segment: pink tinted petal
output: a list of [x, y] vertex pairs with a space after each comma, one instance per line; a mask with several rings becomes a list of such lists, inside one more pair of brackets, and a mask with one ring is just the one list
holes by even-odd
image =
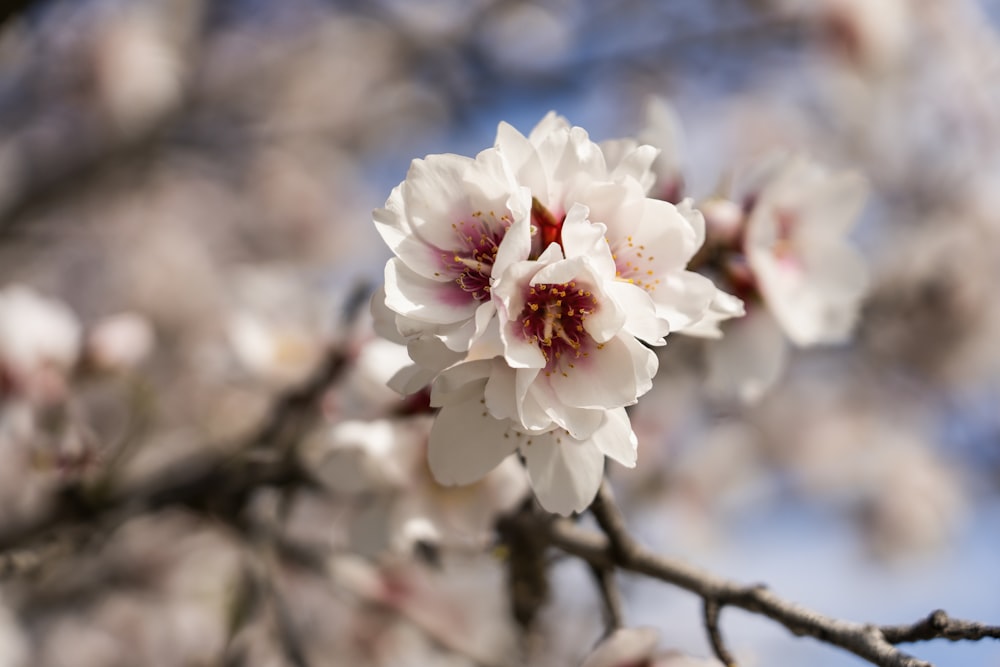
[[440, 250], [429, 244], [422, 238], [416, 234], [405, 217], [399, 193], [400, 188], [396, 187], [386, 204], [386, 208], [373, 211], [373, 218], [376, 229], [394, 254], [401, 259], [414, 271], [426, 278], [441, 281], [450, 279], [441, 275]]
[[425, 242], [442, 249], [451, 249], [455, 241], [455, 232], [451, 225], [460, 218], [471, 213], [475, 206], [469, 201], [469, 191], [465, 181], [466, 174], [474, 164], [474, 160], [468, 157], [449, 154], [442, 154], [414, 160], [402, 185], [401, 194], [412, 230]]
[[574, 368], [570, 368], [568, 361], [556, 367], [549, 379], [552, 387], [561, 402], [571, 407], [598, 408], [616, 408], [635, 403], [637, 398], [636, 375], [632, 352], [622, 338], [613, 338], [598, 349], [591, 351], [589, 357], [573, 360]]
[[479, 480], [496, 467], [508, 456], [515, 451], [517, 439], [508, 433], [509, 422], [492, 418], [483, 405], [481, 395], [474, 394], [464, 401], [444, 407], [438, 415], [431, 430], [428, 447], [428, 462], [434, 478], [443, 485], [468, 484]]
[[392, 258], [385, 266], [385, 276], [386, 306], [392, 310], [407, 317], [433, 324], [448, 324], [462, 321], [473, 316], [479, 303], [466, 295], [452, 282], [442, 283], [424, 278], [410, 269], [397, 258]]
[[590, 442], [574, 440], [566, 431], [556, 430], [545, 434], [521, 437], [519, 448], [526, 461], [530, 483], [542, 507], [548, 511], [567, 516], [574, 512], [581, 512], [591, 503], [596, 494], [602, 479], [604, 463], [604, 454]]

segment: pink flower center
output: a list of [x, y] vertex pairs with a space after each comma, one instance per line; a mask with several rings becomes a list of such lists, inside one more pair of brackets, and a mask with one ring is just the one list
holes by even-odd
[[562, 247], [562, 229], [565, 219], [565, 215], [558, 218], [540, 202], [536, 197], [532, 199], [531, 219], [532, 223], [540, 232], [542, 244], [541, 249], [543, 252], [552, 242], [557, 243]]
[[539, 347], [547, 363], [545, 368], [550, 369], [563, 357], [577, 358], [589, 356], [588, 350], [593, 342], [584, 327], [585, 318], [597, 309], [597, 300], [590, 291], [581, 288], [574, 282], [556, 284], [540, 284], [530, 287], [526, 302], [520, 316], [524, 338]]
[[509, 216], [504, 216], [498, 219], [491, 213], [486, 219], [480, 210], [472, 214], [473, 220], [456, 223], [452, 225], [458, 236], [460, 246], [451, 256], [442, 254], [442, 260], [461, 290], [469, 294], [475, 299], [481, 301], [489, 298], [490, 288], [490, 278], [499, 246], [511, 222]]

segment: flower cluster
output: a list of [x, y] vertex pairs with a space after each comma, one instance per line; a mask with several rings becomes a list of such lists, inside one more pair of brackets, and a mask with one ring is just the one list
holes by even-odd
[[441, 408], [430, 435], [429, 464], [436, 479], [445, 484], [466, 484], [479, 479], [516, 451], [524, 458], [532, 488], [544, 508], [564, 515], [587, 507], [600, 484], [605, 455], [628, 467], [635, 465], [636, 443], [625, 408], [649, 390], [659, 362], [650, 347], [664, 344], [667, 333], [696, 329], [706, 319], [721, 319], [711, 307], [720, 297], [712, 281], [686, 268], [704, 240], [704, 221], [687, 202], [678, 206], [649, 196], [657, 150], [634, 142], [619, 143], [612, 159], [583, 130], [551, 112], [526, 136], [502, 122], [494, 145], [473, 158], [438, 154], [414, 161], [405, 181], [393, 190], [384, 208], [374, 212], [375, 226], [395, 255], [385, 266], [385, 288], [377, 294], [372, 307], [380, 334], [406, 345], [414, 365], [396, 374], [391, 384], [402, 393], [413, 393], [430, 384], [432, 405]]
[[847, 239], [867, 195], [865, 180], [856, 172], [832, 172], [800, 155], [778, 155], [761, 161], [748, 173], [732, 199], [713, 198], [701, 205], [710, 232], [700, 269], [717, 276], [720, 282], [749, 303], [747, 317], [727, 330], [726, 342], [708, 351], [710, 385], [734, 387], [742, 397], [752, 401], [776, 381], [784, 367], [788, 341], [800, 348], [848, 342], [869, 284], [865, 260]]

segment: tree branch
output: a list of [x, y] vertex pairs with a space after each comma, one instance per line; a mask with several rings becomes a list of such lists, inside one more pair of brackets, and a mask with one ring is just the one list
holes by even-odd
[[761, 585], [745, 585], [725, 579], [681, 561], [654, 553], [641, 546], [625, 532], [621, 516], [606, 489], [602, 489], [592, 509], [606, 535], [595, 534], [564, 520], [539, 525], [539, 530], [546, 530], [550, 544], [599, 568], [621, 568], [674, 585], [697, 595], [706, 602], [706, 623], [715, 652], [724, 663], [733, 664], [717, 633], [718, 612], [725, 606], [735, 607], [770, 618], [797, 636], [809, 636], [844, 649], [879, 667], [933, 667], [929, 663], [899, 650], [894, 644], [940, 638], [956, 641], [1000, 637], [1000, 628], [948, 618], [942, 611], [912, 625], [900, 626], [880, 626], [835, 619], [782, 598]]

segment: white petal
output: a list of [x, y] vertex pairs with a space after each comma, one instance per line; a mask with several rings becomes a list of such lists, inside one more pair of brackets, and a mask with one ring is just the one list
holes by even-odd
[[397, 313], [413, 319], [433, 324], [448, 324], [462, 321], [473, 316], [479, 303], [466, 294], [453, 282], [444, 283], [427, 279], [411, 270], [396, 257], [386, 263], [385, 276], [386, 306]]
[[[628, 337], [616, 337], [604, 344], [602, 348], [592, 350], [589, 357], [575, 359], [571, 362], [565, 361], [553, 371], [549, 379], [552, 387], [561, 402], [574, 407], [611, 409], [635, 403], [637, 396], [637, 380], [632, 351], [623, 339]], [[570, 362], [575, 367], [569, 368]]]
[[481, 394], [489, 376], [492, 366], [492, 362], [488, 360], [475, 361], [459, 363], [439, 373], [435, 379], [432, 387], [431, 400], [431, 405], [437, 407], [463, 401], [473, 394]]
[[564, 220], [561, 237], [566, 258], [586, 257], [595, 274], [602, 277], [609, 278], [614, 276], [616, 269], [614, 260], [606, 238], [606, 226], [602, 223], [587, 220], [588, 208], [579, 204], [574, 204]]
[[601, 482], [604, 465], [604, 455], [592, 442], [575, 440], [566, 432], [559, 430], [540, 435], [522, 437], [519, 449], [525, 458], [531, 485], [542, 507], [548, 511], [567, 516], [574, 512], [582, 512], [593, 501]]
[[401, 368], [387, 381], [387, 386], [398, 393], [405, 396], [411, 395], [421, 390], [428, 385], [434, 378], [437, 372], [423, 368], [415, 364]]
[[658, 317], [656, 307], [649, 293], [633, 284], [620, 281], [612, 281], [606, 287], [609, 294], [617, 303], [619, 307], [628, 316], [623, 329], [628, 333], [652, 345], [663, 345], [667, 342], [663, 339], [671, 330], [669, 321], [663, 317]]
[[627, 414], [624, 408], [608, 411], [604, 425], [593, 434], [591, 440], [603, 454], [624, 466], [630, 468], [635, 467], [637, 458], [637, 438], [633, 431]]
[[455, 241], [455, 233], [452, 225], [462, 217], [471, 213], [475, 207], [469, 200], [469, 190], [466, 184], [466, 175], [474, 164], [474, 160], [468, 157], [450, 154], [442, 154], [414, 160], [401, 187], [401, 194], [410, 224], [414, 232], [427, 243], [441, 249], [453, 248]]
[[370, 310], [373, 320], [373, 327], [375, 332], [378, 336], [399, 344], [406, 344], [406, 339], [400, 332], [396, 325], [396, 320], [397, 314], [385, 305], [385, 291], [384, 286], [380, 286], [376, 292], [372, 295]]
[[429, 244], [421, 237], [417, 235], [406, 218], [399, 187], [393, 191], [384, 209], [378, 209], [373, 212], [373, 220], [377, 231], [395, 255], [403, 260], [412, 270], [429, 279], [436, 279], [441, 269], [440, 250]]
[[473, 395], [467, 400], [444, 407], [438, 415], [431, 430], [428, 448], [428, 463], [434, 478], [443, 485], [468, 484], [479, 480], [496, 467], [508, 456], [515, 451], [517, 439], [509, 433], [509, 422], [495, 419], [490, 416], [481, 402], [480, 396]]
[[706, 358], [708, 369], [707, 386], [712, 393], [722, 396], [735, 396], [746, 402], [756, 401], [778, 380], [785, 365], [787, 343], [783, 333], [772, 316], [766, 309], [758, 308], [751, 311], [742, 319], [733, 321], [724, 326], [724, 338], [709, 344]]

